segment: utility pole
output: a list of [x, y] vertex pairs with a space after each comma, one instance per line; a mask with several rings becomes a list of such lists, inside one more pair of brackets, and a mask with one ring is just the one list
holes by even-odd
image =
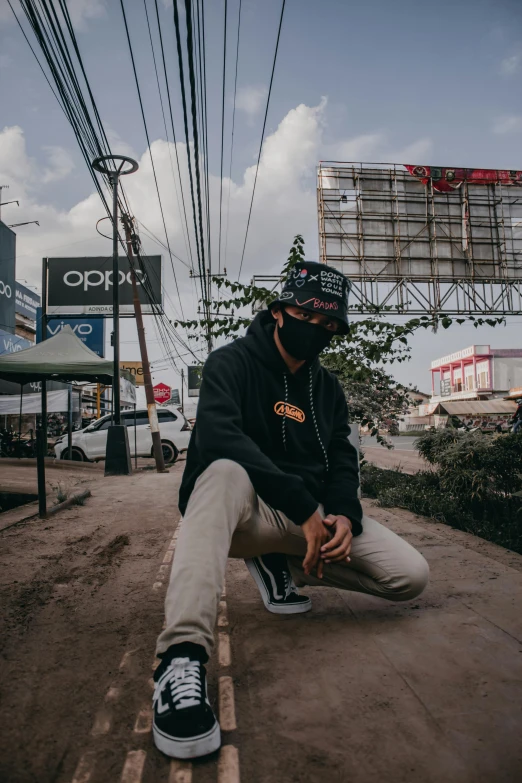
[[139, 296], [134, 263], [134, 254], [139, 255], [138, 241], [136, 235], [131, 231], [132, 221], [128, 215], [122, 214], [122, 221], [125, 231], [127, 250], [130, 267], [133, 292], [133, 301], [142, 363], [148, 415], [152, 438], [153, 450], [157, 472], [166, 472], [165, 467], [155, 399], [154, 395], [144, 327], [141, 303]]
[[181, 372], [181, 403], [182, 413], [184, 416], [184, 370], [182, 367]]
[[[112, 187], [113, 203], [112, 207], [113, 233], [112, 285], [113, 289], [113, 381], [112, 401], [113, 417], [112, 425], [108, 431], [105, 467], [105, 475], [128, 475], [132, 471], [129, 448], [127, 428], [121, 424], [120, 377], [119, 303], [118, 225], [118, 191], [119, 177], [125, 175], [133, 173], [138, 169], [138, 163], [129, 157], [116, 155], [97, 157], [92, 163], [93, 168], [107, 177]], [[129, 169], [123, 170], [124, 164], [129, 163]], [[114, 169], [108, 167], [109, 162], [113, 163]]]
[[[206, 285], [204, 288], [207, 299], [202, 301], [203, 309], [203, 313], [206, 317], [207, 324], [206, 325], [206, 337], [208, 354], [212, 351], [213, 345], [212, 332], [212, 328], [210, 316], [211, 314], [210, 309], [212, 302], [212, 294], [211, 287], [212, 283], [211, 276], [211, 269], [209, 268], [205, 277]], [[196, 279], [200, 279], [204, 276], [194, 274], [191, 270], [190, 277]], [[226, 277], [227, 273], [226, 269], [224, 269], [222, 274], [214, 275], [214, 277]]]
[[9, 185], [0, 185], [0, 221], [1, 219], [1, 209], [2, 203], [1, 205], [2, 199], [2, 190], [5, 189], [9, 189]]

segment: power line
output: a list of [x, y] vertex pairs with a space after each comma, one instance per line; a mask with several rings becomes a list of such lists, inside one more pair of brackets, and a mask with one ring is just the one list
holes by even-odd
[[[131, 59], [135, 82], [137, 90], [141, 113], [149, 152], [158, 199], [166, 240], [170, 253], [170, 247], [163, 208], [156, 172], [145, 115], [143, 103], [141, 95], [135, 62], [123, 0], [120, 0], [120, 2]], [[183, 307], [174, 265], [171, 254], [170, 259], [174, 280], [182, 314], [183, 314]]]
[[155, 4], [156, 17], [158, 29], [164, 74], [171, 124], [173, 143], [174, 143], [178, 174], [180, 183], [180, 187], [187, 237], [189, 248], [189, 253], [192, 266], [193, 262], [192, 249], [190, 239], [190, 233], [188, 227], [188, 222], [186, 210], [183, 183], [180, 166], [174, 122], [169, 83], [167, 72], [162, 32], [159, 15], [158, 0], [154, 0]]
[[233, 100], [231, 139], [229, 176], [227, 206], [227, 218], [225, 234], [224, 264], [226, 268], [227, 251], [228, 247], [228, 236], [230, 209], [230, 197], [233, 156], [234, 138], [235, 124], [236, 102], [237, 88], [238, 66], [240, 36], [241, 18], [242, 0], [239, 0], [237, 39], [235, 61], [234, 91]]
[[[147, 0], [143, 0], [152, 55], [157, 84], [164, 127], [168, 148], [170, 164], [176, 195], [180, 217], [182, 224], [182, 228], [186, 251], [191, 260], [191, 268], [193, 269], [192, 255], [190, 246], [187, 241], [188, 237], [188, 226], [185, 212], [185, 224], [183, 224], [178, 188], [175, 176], [170, 145], [165, 112], [158, 71], [154, 46], [147, 5]], [[181, 175], [180, 177], [180, 186], [181, 184]]]
[[219, 228], [218, 251], [218, 273], [221, 273], [221, 245], [222, 223], [222, 204], [223, 182], [223, 168], [224, 146], [224, 126], [225, 104], [226, 72], [226, 59], [227, 37], [227, 14], [228, 0], [224, 1], [224, 35], [223, 58], [222, 97], [221, 138], [221, 152], [220, 175], [220, 191], [219, 214]]
[[205, 274], [204, 257], [202, 262], [202, 251], [201, 242], [202, 238], [199, 234], [194, 191], [194, 186], [192, 166], [190, 151], [188, 124], [188, 119], [184, 72], [180, 29], [179, 14], [176, 0], [173, 4], [173, 12], [178, 61], [179, 75], [181, 91], [184, 126], [187, 159], [189, 175], [189, 180], [192, 206], [198, 265], [202, 295], [203, 299], [205, 298], [204, 289]]
[[204, 0], [198, 0], [198, 40], [199, 62], [200, 101], [201, 107], [201, 132], [203, 143], [204, 181], [206, 213], [207, 247], [208, 269], [207, 294], [207, 299], [211, 299], [211, 286], [210, 279], [212, 272], [212, 257], [210, 215], [209, 165], [208, 140], [207, 90], [206, 71], [206, 53], [205, 30]]
[[201, 188], [201, 178], [199, 162], [199, 139], [197, 123], [197, 110], [196, 91], [193, 37], [193, 30], [191, 10], [191, 0], [185, 0], [186, 24], [187, 32], [186, 36], [188, 55], [189, 83], [191, 90], [191, 104], [192, 126], [194, 149], [194, 156], [196, 180], [196, 189], [198, 209], [199, 229], [201, 240], [201, 256], [203, 281], [206, 281], [205, 262], [202, 197]]
[[285, 7], [287, 0], [282, 0], [282, 5], [279, 24], [272, 69], [268, 92], [265, 113], [257, 162], [251, 199], [246, 229], [238, 276], [238, 281], [241, 275], [248, 235], [254, 199], [256, 187], [263, 142], [271, 94], [277, 57]]

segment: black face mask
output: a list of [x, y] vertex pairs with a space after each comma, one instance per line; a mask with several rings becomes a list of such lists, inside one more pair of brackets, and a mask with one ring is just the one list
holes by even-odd
[[330, 343], [335, 333], [326, 330], [323, 326], [300, 320], [290, 315], [282, 308], [283, 325], [278, 327], [278, 334], [282, 345], [289, 355], [298, 360], [312, 360], [322, 352]]

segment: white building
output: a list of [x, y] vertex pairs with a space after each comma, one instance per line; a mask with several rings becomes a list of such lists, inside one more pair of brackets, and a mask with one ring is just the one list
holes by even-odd
[[492, 348], [488, 345], [474, 345], [431, 362], [432, 388], [431, 403], [435, 403], [464, 400], [486, 400], [505, 396], [512, 387], [522, 386], [522, 349], [500, 349]]

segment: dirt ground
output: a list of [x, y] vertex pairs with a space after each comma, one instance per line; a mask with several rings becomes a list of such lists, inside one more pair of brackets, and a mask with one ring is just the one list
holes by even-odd
[[[219, 687], [228, 679], [235, 698], [235, 718], [228, 715], [223, 754], [189, 765], [171, 765], [153, 746], [150, 733], [150, 698], [155, 639], [163, 624], [163, 601], [178, 520], [176, 498], [183, 462], [164, 475], [147, 472], [105, 479], [99, 472], [81, 483], [93, 492], [84, 506], [68, 509], [47, 520], [27, 519], [0, 532], [0, 602], [3, 608], [0, 629], [0, 781], [7, 783], [237, 783], [382, 783], [513, 783], [522, 777], [522, 558], [486, 542], [403, 512], [369, 508], [371, 514], [416, 545], [431, 563], [432, 581], [425, 594], [415, 601], [397, 605], [328, 588], [312, 588], [313, 612], [293, 618], [267, 614], [242, 561], [229, 561], [226, 597], [218, 626], [219, 646], [209, 668], [210, 699], [217, 706]], [[240, 777], [232, 762], [238, 753]]]

